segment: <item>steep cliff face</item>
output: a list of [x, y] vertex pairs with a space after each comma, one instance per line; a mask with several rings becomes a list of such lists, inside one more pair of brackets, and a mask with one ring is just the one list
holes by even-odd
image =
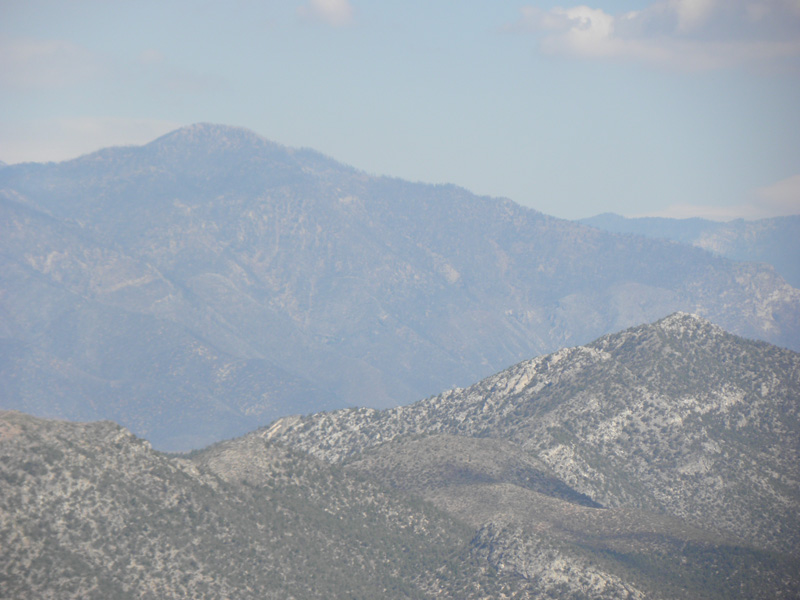
[[456, 385], [466, 385], [516, 362], [681, 310], [702, 313], [733, 332], [796, 348], [800, 337], [800, 294], [767, 267], [731, 262], [696, 248], [660, 241], [615, 235], [546, 216], [504, 200], [476, 196], [453, 186], [432, 186], [367, 175], [311, 151], [284, 148], [243, 129], [198, 124], [172, 133], [142, 147], [109, 149], [65, 163], [16, 165], [0, 169], [0, 382], [6, 407], [68, 418], [113, 418], [166, 449], [186, 449], [244, 432], [280, 416], [352, 405], [384, 407], [410, 402]]

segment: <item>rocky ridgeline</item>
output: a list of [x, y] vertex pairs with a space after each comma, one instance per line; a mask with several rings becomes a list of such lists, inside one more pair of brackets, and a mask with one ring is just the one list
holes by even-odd
[[331, 462], [350, 461], [372, 448], [403, 436], [441, 434], [498, 438], [513, 442], [541, 462], [560, 480], [605, 507], [628, 506], [675, 515], [765, 547], [795, 554], [800, 546], [800, 451], [798, 406], [800, 363], [797, 353], [733, 336], [699, 317], [678, 313], [657, 323], [609, 335], [587, 346], [569, 349], [527, 361], [464, 389], [456, 389], [409, 406], [382, 411], [355, 409], [284, 419], [254, 434], [285, 443]]
[[568, 381], [573, 372], [605, 356], [585, 346], [560, 350], [553, 354], [523, 362], [465, 389], [456, 388], [413, 404], [384, 410], [365, 408], [354, 408], [303, 416], [285, 417], [252, 434], [271, 440], [281, 441], [327, 461], [337, 463], [356, 456], [367, 449], [403, 436], [421, 434], [444, 434], [474, 436], [486, 435], [492, 425], [510, 418], [518, 408], [516, 401], [524, 391], [535, 394], [562, 380]]

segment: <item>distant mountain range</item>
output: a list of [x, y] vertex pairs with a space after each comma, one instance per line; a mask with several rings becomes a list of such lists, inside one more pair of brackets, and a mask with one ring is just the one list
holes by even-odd
[[16, 412], [0, 412], [0, 597], [17, 599], [130, 598], [388, 598], [791, 599], [800, 593], [800, 354], [736, 336], [697, 316], [677, 313], [662, 320], [523, 362], [473, 385], [402, 407], [379, 411], [363, 408], [282, 419], [261, 430], [187, 455], [165, 456], [113, 423], [81, 424], [42, 420]]
[[80, 420], [113, 419], [165, 450], [190, 449], [245, 432], [281, 416], [358, 405], [388, 408], [474, 381], [524, 359], [683, 310], [707, 316], [732, 332], [800, 350], [800, 294], [768, 266], [735, 262], [691, 246], [607, 232], [547, 216], [505, 200], [476, 196], [458, 187], [427, 185], [368, 175], [309, 150], [287, 149], [240, 128], [195, 124], [140, 147], [112, 148], [62, 163], [10, 165], [0, 169], [0, 395], [3, 407], [43, 416]]
[[739, 219], [727, 222], [717, 222], [698, 218], [674, 219], [650, 217], [636, 218], [626, 218], [610, 212], [577, 221], [610, 232], [642, 235], [653, 238], [668, 239], [695, 246], [734, 260], [768, 263], [773, 266], [786, 281], [794, 287], [800, 287], [800, 215], [796, 215], [749, 221]]

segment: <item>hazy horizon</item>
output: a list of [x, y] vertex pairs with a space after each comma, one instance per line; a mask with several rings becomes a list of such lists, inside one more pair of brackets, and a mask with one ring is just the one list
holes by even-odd
[[64, 160], [112, 145], [142, 144], [178, 127], [201, 121], [242, 126], [289, 147], [308, 147], [370, 173], [432, 183], [453, 183], [478, 194], [505, 197], [553, 216], [575, 219], [611, 211], [626, 216], [756, 218], [800, 213], [800, 148], [794, 136], [800, 125], [800, 6], [787, 0], [753, 2], [705, 0], [615, 2], [606, 0], [583, 6], [533, 2], [415, 4], [326, 0], [286, 3], [141, 3], [137, 4], [6, 0], [0, 3], [0, 160], [7, 162]]

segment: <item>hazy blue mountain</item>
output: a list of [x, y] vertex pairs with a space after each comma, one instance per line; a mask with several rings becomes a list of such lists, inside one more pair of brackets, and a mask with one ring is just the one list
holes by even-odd
[[15, 412], [0, 413], [0, 597], [28, 598], [332, 598], [687, 599], [792, 599], [800, 595], [800, 413], [800, 354], [735, 336], [698, 317], [678, 313], [658, 322], [603, 337], [593, 343], [528, 360], [470, 386], [406, 406], [381, 411], [363, 408], [282, 419], [258, 431], [187, 455], [163, 455], [112, 422], [83, 424], [43, 420]]
[[719, 222], [696, 218], [685, 219], [653, 218], [627, 218], [611, 213], [604, 213], [578, 222], [611, 232], [633, 234], [656, 238], [669, 239], [702, 248], [734, 260], [770, 263], [793, 287], [800, 287], [800, 215], [796, 215], [748, 221], [741, 219], [725, 222]]
[[2, 406], [50, 417], [116, 420], [164, 449], [187, 449], [242, 433], [284, 415], [352, 405], [383, 407], [410, 402], [456, 385], [465, 385], [521, 360], [682, 310], [704, 314], [733, 332], [800, 349], [800, 294], [768, 267], [729, 261], [702, 250], [663, 241], [612, 234], [547, 216], [505, 200], [476, 196], [455, 186], [433, 186], [368, 175], [312, 151], [284, 148], [243, 129], [195, 124], [139, 147], [113, 148], [61, 163], [11, 165], [0, 170], [0, 388]]

